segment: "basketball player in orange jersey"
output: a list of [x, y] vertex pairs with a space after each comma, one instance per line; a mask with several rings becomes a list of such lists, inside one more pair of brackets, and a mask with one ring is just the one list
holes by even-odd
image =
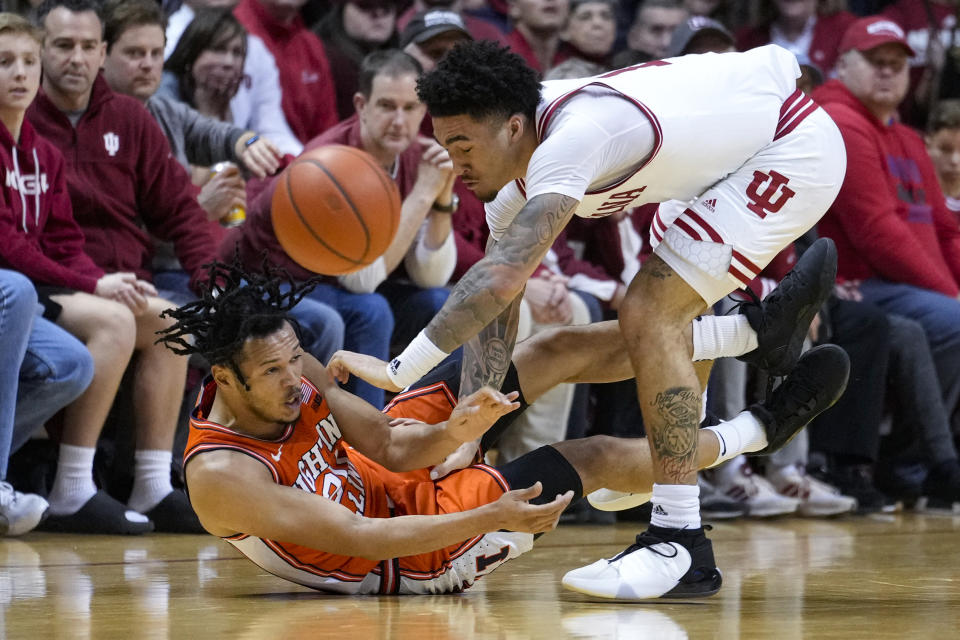
[[[496, 422], [503, 427], [505, 416], [559, 382], [606, 382], [630, 377], [632, 369], [615, 321], [544, 332], [518, 346], [501, 392], [485, 386], [457, 403], [459, 364], [450, 363], [396, 397], [384, 413], [338, 387], [335, 377], [384, 367], [384, 362], [356, 354], [341, 354], [329, 371], [303, 351], [290, 311], [312, 284], [287, 289], [278, 277], [243, 273], [238, 266], [213, 265], [204, 298], [165, 313], [177, 321], [159, 340], [178, 353], [202, 353], [212, 365], [212, 375], [205, 380], [192, 416], [184, 466], [191, 501], [205, 529], [226, 540], [264, 570], [307, 587], [348, 594], [441, 593], [464, 590], [478, 578], [532, 548], [534, 534], [551, 529], [570, 500], [605, 486], [624, 492], [650, 492], [653, 481], [650, 452], [645, 440], [596, 437], [545, 446], [499, 468], [476, 463], [434, 482], [427, 470], [462, 444], [479, 438]], [[832, 388], [843, 390], [849, 368], [845, 353], [836, 346], [826, 345], [808, 352], [763, 408], [771, 422], [757, 442], [723, 441], [722, 431], [699, 430], [698, 467], [713, 465], [728, 450], [769, 452], [782, 446], [809, 420], [834, 402], [840, 393], [804, 395], [813, 376], [834, 376]]]

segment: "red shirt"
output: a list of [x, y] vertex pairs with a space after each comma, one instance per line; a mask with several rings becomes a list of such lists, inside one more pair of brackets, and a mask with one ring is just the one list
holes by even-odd
[[175, 252], [183, 267], [190, 274], [193, 288], [207, 276], [203, 266], [216, 256], [218, 236], [194, 196], [195, 191], [185, 170], [174, 157], [164, 133], [142, 104], [130, 97], [113, 92], [100, 74], [95, 81], [87, 108], [74, 127], [68, 117], [55, 106], [41, 90], [27, 112], [27, 117], [40, 135], [56, 143], [66, 162], [66, 178], [74, 216], [86, 238], [84, 250], [100, 268], [108, 272], [128, 271], [145, 280], [152, 280], [153, 236], [174, 243]]
[[250, 33], [261, 38], [275, 58], [279, 72], [282, 92], [282, 108], [291, 129], [301, 142], [306, 142], [337, 123], [336, 99], [333, 78], [325, 49], [319, 37], [307, 29], [301, 17], [297, 16], [291, 24], [280, 23], [256, 0], [242, 0], [233, 12]]
[[818, 225], [819, 235], [833, 238], [838, 248], [838, 280], [855, 281], [875, 277], [906, 284], [956, 297], [960, 280], [960, 235], [954, 215], [948, 210], [931, 161], [921, 138], [910, 128], [895, 121], [883, 123], [876, 119], [839, 80], [831, 80], [814, 92], [813, 97], [835, 120], [844, 138], [847, 154], [847, 172], [838, 197]]
[[63, 287], [93, 293], [98, 279], [105, 273], [83, 251], [85, 239], [73, 216], [67, 185], [63, 156], [51, 143], [37, 135], [30, 122], [25, 120], [22, 125], [19, 141], [15, 142], [7, 128], [0, 123], [0, 163], [5, 179], [0, 192], [0, 266], [21, 272], [36, 284]]
[[540, 61], [535, 54], [531, 46], [521, 31], [517, 29], [514, 29], [506, 35], [506, 43], [513, 52], [524, 58], [530, 67], [537, 71], [542, 75], [549, 69], [570, 57], [569, 51], [566, 45], [562, 41], [558, 41], [558, 46], [555, 54], [547, 69], [543, 68]]

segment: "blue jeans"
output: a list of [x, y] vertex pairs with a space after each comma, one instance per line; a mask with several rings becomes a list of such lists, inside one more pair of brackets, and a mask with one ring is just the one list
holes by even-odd
[[960, 301], [937, 292], [904, 284], [890, 282], [874, 278], [861, 283], [860, 290], [866, 300], [880, 307], [889, 314], [904, 316], [917, 322], [922, 326], [930, 347], [948, 415], [953, 413], [960, 399]]
[[20, 365], [24, 357], [33, 323], [39, 309], [36, 291], [29, 279], [17, 272], [6, 270], [0, 270], [0, 351], [4, 364], [0, 368], [0, 479], [5, 478], [10, 453], [14, 427]]
[[[319, 328], [326, 321], [316, 313], [322, 308], [337, 310], [341, 331], [342, 348], [388, 360], [390, 339], [394, 325], [393, 315], [385, 298], [377, 293], [355, 294], [335, 285], [319, 284], [291, 311], [306, 333]], [[384, 391], [352, 376], [345, 388], [368, 402], [378, 409], [382, 408], [384, 403]], [[328, 361], [315, 354], [323, 362]]]
[[378, 287], [377, 292], [386, 298], [394, 316], [395, 324], [391, 344], [397, 352], [402, 351], [430, 321], [442, 307], [451, 292], [447, 287], [423, 288], [411, 283], [387, 280]]
[[173, 303], [177, 306], [181, 306], [198, 298], [189, 288], [190, 276], [187, 272], [180, 270], [169, 270], [167, 271], [158, 271], [154, 273], [153, 282], [158, 292], [158, 296]]
[[94, 376], [94, 361], [86, 346], [73, 336], [55, 324], [41, 317], [36, 316], [20, 370], [17, 400], [17, 410], [10, 453], [17, 451], [37, 429], [61, 409], [70, 404], [86, 390]]

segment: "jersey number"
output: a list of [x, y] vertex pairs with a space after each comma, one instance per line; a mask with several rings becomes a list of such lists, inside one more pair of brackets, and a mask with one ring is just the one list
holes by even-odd
[[506, 559], [509, 553], [509, 546], [503, 546], [498, 553], [492, 555], [480, 556], [476, 557], [476, 564], [477, 574], [482, 573], [489, 567], [494, 564], [500, 563]]

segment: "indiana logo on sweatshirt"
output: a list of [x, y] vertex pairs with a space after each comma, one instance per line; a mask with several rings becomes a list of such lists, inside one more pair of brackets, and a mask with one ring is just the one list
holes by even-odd
[[5, 186], [16, 190], [25, 195], [34, 195], [46, 193], [49, 189], [47, 175], [45, 172], [37, 174], [25, 175], [21, 175], [13, 169], [7, 169], [5, 182]]

